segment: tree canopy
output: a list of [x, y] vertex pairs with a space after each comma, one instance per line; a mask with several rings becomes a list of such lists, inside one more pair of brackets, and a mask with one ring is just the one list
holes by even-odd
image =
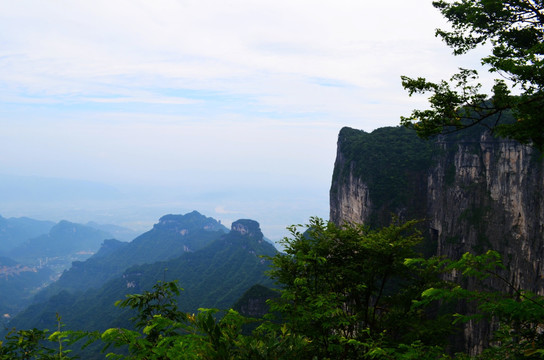
[[[415, 128], [419, 135], [425, 138], [442, 133], [454, 131], [480, 124], [487, 126], [497, 135], [513, 139], [525, 144], [531, 144], [540, 151], [544, 150], [544, 50], [544, 0], [472, 0], [450, 1], [439, 0], [432, 3], [451, 24], [451, 30], [438, 29], [436, 33], [453, 51], [454, 55], [460, 55], [478, 47], [486, 45], [491, 49], [490, 54], [481, 59], [482, 65], [489, 67], [489, 71], [498, 75], [490, 94], [483, 93], [477, 70], [462, 69], [448, 81], [432, 82], [422, 77], [414, 78], [402, 76], [402, 86], [412, 95], [430, 93], [429, 101], [430, 109], [413, 111], [409, 117], [401, 117], [401, 124]], [[516, 121], [504, 121], [501, 115], [511, 111]]]
[[[261, 318], [247, 318], [234, 310], [200, 309], [194, 314], [181, 311], [177, 299], [181, 290], [176, 281], [156, 283], [150, 291], [129, 295], [115, 304], [133, 313], [133, 326], [129, 328], [112, 327], [103, 331], [82, 331], [64, 330], [60, 314], [54, 330], [13, 330], [0, 341], [0, 360], [99, 358], [126, 360], [148, 359], [161, 360], [209, 359], [252, 360], [300, 359], [447, 360], [543, 359], [544, 355], [544, 335], [542, 328], [544, 313], [544, 298], [514, 286], [500, 255], [492, 251], [477, 256], [467, 253], [458, 260], [434, 257], [428, 259], [420, 258], [414, 248], [421, 239], [413, 221], [393, 224], [375, 231], [363, 225], [347, 224], [340, 227], [318, 218], [311, 218], [309, 225], [290, 227], [291, 237], [284, 239], [285, 251], [272, 257], [270, 275], [280, 286], [277, 297], [272, 297], [268, 302], [271, 312]], [[456, 333], [455, 322], [477, 321], [494, 319], [499, 326], [491, 342], [480, 355], [453, 354], [449, 336]], [[499, 281], [507, 286], [508, 291], [497, 292], [485, 286], [487, 280]], [[458, 302], [475, 304], [478, 311], [468, 313], [455, 311]], [[478, 290], [472, 290], [467, 285], [475, 280], [479, 283]], [[244, 325], [255, 325], [251, 333], [244, 332]], [[446, 274], [450, 280], [442, 280], [440, 274]]]

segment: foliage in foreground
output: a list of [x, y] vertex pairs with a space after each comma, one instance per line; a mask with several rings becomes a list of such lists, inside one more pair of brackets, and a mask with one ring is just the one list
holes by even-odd
[[[455, 55], [460, 55], [478, 47], [491, 50], [489, 54], [481, 59], [482, 65], [488, 66], [490, 72], [498, 74], [500, 78], [496, 79], [490, 95], [481, 92], [482, 85], [478, 82], [478, 74], [476, 70], [462, 69], [448, 81], [432, 82], [421, 77], [417, 78], [402, 76], [402, 85], [410, 94], [429, 93], [429, 109], [421, 110], [414, 110], [410, 116], [400, 118], [404, 125], [413, 126], [420, 135], [426, 138], [436, 134], [467, 128], [479, 123], [484, 124], [498, 135], [531, 144], [542, 152], [544, 148], [544, 118], [542, 110], [544, 105], [544, 3], [539, 0], [467, 0], [449, 1], [439, 0], [432, 3], [451, 24], [451, 30], [437, 30], [436, 34], [453, 50]], [[511, 111], [518, 121], [507, 123], [501, 122], [501, 115]]]
[[[13, 331], [0, 344], [0, 359], [72, 359], [76, 356], [66, 348], [78, 341], [83, 341], [83, 347], [93, 343], [103, 343], [103, 352], [108, 359], [407, 359], [470, 359], [465, 355], [447, 355], [448, 337], [454, 329], [454, 322], [491, 318], [499, 325], [494, 343], [475, 359], [539, 359], [544, 357], [544, 301], [542, 297], [516, 288], [503, 276], [501, 256], [492, 251], [478, 256], [467, 254], [457, 261], [435, 258], [419, 259], [413, 249], [421, 239], [413, 221], [373, 230], [361, 225], [346, 225], [341, 228], [313, 217], [304, 232], [295, 227], [290, 228], [292, 237], [284, 239], [285, 253], [272, 257], [271, 277], [281, 285], [281, 297], [269, 301], [271, 312], [263, 319], [249, 319], [232, 310], [200, 309], [196, 315], [180, 311], [175, 299], [180, 290], [176, 282], [158, 282], [151, 291], [131, 295], [117, 302], [118, 306], [137, 310], [137, 315], [133, 319], [134, 329], [111, 328], [103, 332], [85, 332], [63, 331], [60, 316], [56, 332], [36, 329]], [[510, 291], [503, 292], [471, 290], [458, 285], [464, 281], [448, 282], [440, 280], [439, 275], [446, 272], [460, 274], [464, 278], [484, 281], [490, 278], [505, 282]], [[454, 314], [442, 310], [455, 308], [444, 305], [459, 301], [469, 301], [477, 304], [478, 311], [473, 314]], [[247, 335], [243, 330], [247, 323], [259, 324], [252, 334]]]
[[[495, 324], [496, 329], [493, 341], [477, 358], [482, 359], [544, 359], [544, 298], [514, 285], [505, 274], [506, 269], [499, 253], [491, 250], [481, 255], [466, 253], [457, 261], [436, 258], [426, 259], [407, 259], [406, 264], [411, 267], [433, 268], [438, 271], [453, 274], [460, 274], [459, 281], [445, 282], [439, 287], [432, 287], [423, 292], [422, 300], [417, 302], [415, 306], [424, 306], [433, 301], [450, 302], [466, 301], [477, 305], [477, 312], [469, 314], [454, 314], [454, 322], [462, 322], [486, 320]], [[469, 278], [480, 280], [480, 285], [477, 290], [468, 289], [459, 284]], [[499, 283], [506, 291], [495, 291], [488, 287], [488, 279]]]

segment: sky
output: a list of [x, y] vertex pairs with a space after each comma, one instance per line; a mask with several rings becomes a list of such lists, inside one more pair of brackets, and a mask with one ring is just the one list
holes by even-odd
[[114, 223], [146, 231], [161, 215], [195, 210], [228, 224], [242, 217], [258, 220], [265, 235], [275, 241], [286, 235], [285, 226], [307, 222], [310, 216], [329, 217], [328, 196], [335, 157], [338, 131], [345, 126], [371, 131], [382, 126], [398, 126], [400, 117], [425, 106], [425, 98], [410, 98], [401, 86], [400, 75], [423, 76], [433, 80], [448, 78], [460, 67], [477, 67], [480, 55], [454, 57], [449, 48], [433, 35], [436, 28], [447, 25], [429, 0], [350, 1], [262, 0], [140, 0], [0, 0], [0, 181], [0, 215], [7, 217], [29, 216], [46, 220], [94, 221]]

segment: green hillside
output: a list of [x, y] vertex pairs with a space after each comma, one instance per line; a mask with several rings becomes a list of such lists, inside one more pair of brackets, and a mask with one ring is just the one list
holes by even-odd
[[158, 223], [149, 231], [139, 236], [129, 243], [124, 243], [113, 240], [105, 241], [99, 251], [87, 260], [73, 262], [71, 268], [65, 271], [57, 282], [52, 284], [37, 295], [37, 301], [44, 301], [49, 297], [65, 290], [70, 292], [83, 291], [92, 288], [98, 288], [107, 282], [119, 276], [128, 268], [135, 265], [156, 262], [178, 257], [185, 253], [198, 250], [215, 240], [229, 230], [214, 219], [194, 211], [184, 215], [166, 215], [160, 218]]
[[130, 327], [129, 312], [115, 307], [114, 302], [125, 297], [125, 295], [151, 289], [160, 280], [178, 280], [180, 285], [184, 290], [178, 298], [181, 311], [194, 312], [201, 307], [229, 308], [254, 284], [271, 285], [271, 281], [264, 273], [268, 268], [268, 263], [260, 255], [272, 256], [278, 252], [270, 243], [264, 241], [257, 222], [250, 220], [239, 220], [233, 224], [233, 229], [200, 250], [185, 253], [177, 258], [165, 261], [131, 267], [99, 288], [76, 293], [71, 293], [65, 290], [41, 303], [30, 306], [11, 321], [9, 327], [24, 328], [53, 328], [56, 322], [56, 313], [60, 314], [67, 328], [93, 330], [119, 326]]
[[0, 254], [8, 251], [27, 240], [48, 233], [55, 223], [50, 221], [41, 221], [25, 217], [15, 218], [5, 218], [0, 215]]
[[16, 313], [31, 303], [31, 299], [39, 288], [50, 282], [53, 275], [52, 271], [46, 267], [42, 268], [23, 265], [9, 258], [4, 257], [0, 257], [0, 316], [6, 321]]

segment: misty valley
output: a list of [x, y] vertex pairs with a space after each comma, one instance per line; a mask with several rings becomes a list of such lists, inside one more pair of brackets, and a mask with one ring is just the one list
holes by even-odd
[[0, 1], [0, 337], [0, 360], [330, 360], [531, 360], [544, 359], [544, 0], [486, 0], [305, 1], [53, 1]]
[[3, 323], [4, 350], [17, 349], [16, 343], [30, 343], [38, 359], [48, 353], [77, 355], [87, 359], [112, 358], [291, 358], [295, 355], [304, 358], [365, 358], [370, 353], [432, 359], [470, 356], [495, 358], [497, 352], [536, 347], [525, 342], [508, 343], [516, 330], [500, 331], [506, 326], [523, 326], [524, 338], [541, 341], [536, 320], [544, 308], [541, 261], [544, 249], [541, 224], [544, 220], [542, 192], [544, 184], [543, 161], [537, 150], [511, 140], [494, 138], [483, 128], [426, 141], [404, 127], [380, 128], [371, 133], [349, 128], [341, 129], [330, 191], [330, 221], [310, 217], [308, 224], [289, 227], [290, 235], [279, 242], [281, 252], [264, 236], [257, 221], [244, 218], [233, 222], [230, 227], [198, 212], [163, 215], [148, 231], [138, 234], [121, 226], [42, 221], [26, 218], [0, 218], [0, 311]]

